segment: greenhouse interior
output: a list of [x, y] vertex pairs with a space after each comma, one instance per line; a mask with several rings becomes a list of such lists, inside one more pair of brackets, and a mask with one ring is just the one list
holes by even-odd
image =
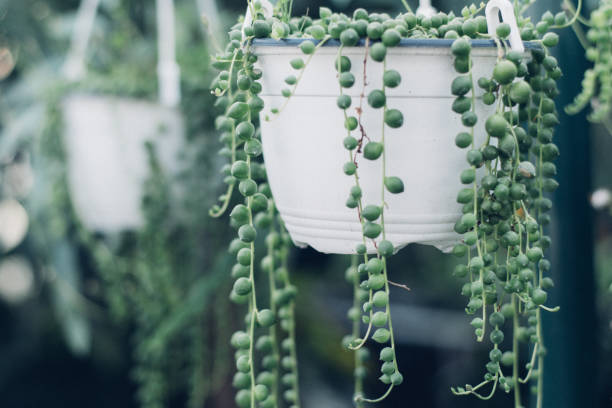
[[479, 408], [612, 408], [612, 0], [248, 0], [0, 0], [0, 406], [4, 408]]

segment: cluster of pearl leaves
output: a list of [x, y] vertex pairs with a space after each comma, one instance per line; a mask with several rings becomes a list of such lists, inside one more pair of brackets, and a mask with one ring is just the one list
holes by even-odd
[[[530, 274], [525, 270], [536, 263], [540, 279], [532, 278], [538, 284], [524, 285], [527, 289], [518, 292], [510, 286], [517, 285], [510, 271], [504, 290], [510, 291], [512, 300], [528, 314], [529, 327], [521, 335], [534, 326], [536, 333], [530, 333], [530, 339], [537, 340], [527, 377], [533, 379], [537, 377], [533, 362], [543, 351], [539, 329], [539, 311], [545, 300], [545, 288], [551, 284], [550, 278], [540, 277], [549, 264], [539, 255], [549, 242], [541, 230], [547, 219], [545, 211], [550, 208], [549, 202], [541, 193], [555, 188], [553, 159], [558, 152], [550, 140], [556, 119], [551, 99], [557, 91], [553, 81], [561, 74], [553, 58], [538, 50], [529, 64], [520, 60], [519, 54], [510, 52], [498, 63], [491, 79], [479, 79], [478, 85], [487, 90], [484, 99], [491, 104], [498, 101], [499, 113], [487, 119], [488, 136], [500, 138], [498, 146], [487, 143], [482, 149], [471, 149], [467, 155], [470, 167], [460, 175], [462, 182], [473, 185], [473, 200], [463, 189], [458, 198], [467, 210], [457, 225], [456, 230], [465, 234], [464, 243], [453, 250], [457, 256], [473, 250], [480, 255], [488, 243], [509, 248], [506, 263], [513, 271], [513, 256], [519, 266], [523, 266], [521, 282], [529, 281]], [[391, 384], [387, 393], [403, 380], [397, 366], [388, 302], [388, 283], [385, 259], [393, 253], [393, 247], [384, 238], [384, 193], [402, 193], [404, 187], [399, 178], [384, 175], [381, 206], [362, 206], [357, 174], [357, 153], [370, 160], [384, 159], [384, 141], [365, 143], [350, 134], [358, 126], [360, 118], [349, 116], [346, 112], [352, 102], [341, 90], [356, 83], [350, 72], [350, 61], [341, 55], [342, 47], [335, 65], [341, 89], [338, 104], [344, 113], [347, 135], [344, 140], [350, 159], [344, 166], [344, 173], [355, 177], [356, 183], [350, 192], [347, 206], [358, 209], [365, 239], [383, 238], [377, 242], [378, 255], [369, 260], [362, 243], [355, 251], [364, 256], [364, 262], [350, 269], [347, 275], [356, 288], [355, 301], [367, 312], [362, 318], [369, 328], [364, 339], [354, 338], [346, 344], [350, 348], [360, 350], [356, 363], [360, 363], [368, 355], [361, 350], [373, 325], [378, 327], [372, 336], [375, 341], [392, 345], [382, 350], [381, 381]], [[330, 22], [325, 27], [303, 18], [286, 23], [290, 32], [304, 29], [304, 34], [319, 40], [318, 44], [308, 41], [300, 45], [308, 60], [296, 59], [290, 63], [295, 70], [303, 71], [317, 48], [330, 38], [337, 37], [344, 46], [354, 45], [363, 35], [373, 44], [367, 50], [371, 59], [384, 64], [387, 47], [395, 46], [405, 34], [400, 26], [385, 27], [386, 16], [369, 15], [363, 10], [356, 11], [351, 25], [334, 24], [334, 14], [322, 8], [321, 22]], [[454, 273], [459, 276], [479, 276], [469, 283], [471, 300], [466, 310], [471, 313], [482, 309], [485, 319], [477, 318], [473, 321], [479, 341], [484, 338], [487, 306], [491, 304], [491, 290], [486, 291], [491, 280], [491, 250], [483, 256], [471, 256], [467, 265], [460, 265]], [[488, 319], [494, 328], [490, 336], [494, 346], [484, 383], [475, 387], [457, 387], [456, 393], [481, 395], [476, 392], [483, 384], [494, 382], [509, 391], [519, 378], [507, 379], [497, 368], [500, 362], [509, 360], [509, 353], [500, 354], [498, 347], [504, 337], [500, 328], [510, 309], [493, 303], [494, 311]], [[454, 81], [452, 91], [458, 96], [452, 109], [461, 114], [465, 126], [472, 129], [476, 119], [472, 102], [464, 96], [475, 87], [470, 74], [469, 42], [457, 40], [452, 48], [456, 56], [455, 66], [459, 73], [468, 73]], [[482, 218], [485, 211], [508, 213], [508, 207], [501, 208], [485, 200], [483, 193], [486, 187], [477, 184], [473, 175], [475, 169], [484, 165], [490, 170], [489, 187], [493, 184], [492, 176], [501, 175], [490, 197], [500, 205], [506, 186], [511, 199], [519, 202], [519, 207], [510, 216], [509, 229], [495, 227], [494, 239]], [[475, 7], [468, 9], [461, 26], [451, 25], [455, 21], [447, 15], [437, 15], [422, 26], [424, 20], [410, 13], [401, 17], [407, 27], [420, 28], [415, 36], [432, 35], [422, 28], [432, 23], [441, 32], [446, 24], [444, 38], [459, 38], [459, 32], [469, 37], [473, 25], [474, 35], [481, 29], [482, 20], [475, 16], [479, 10]], [[400, 127], [403, 119], [401, 112], [387, 107], [384, 88], [367, 95], [370, 106], [381, 109], [387, 126]], [[270, 36], [275, 26], [265, 19], [256, 19], [245, 35], [259, 38]], [[402, 80], [398, 72], [385, 70], [384, 85], [395, 86]], [[457, 145], [464, 148], [472, 144], [471, 132], [462, 132], [457, 137]], [[539, 27], [523, 27], [523, 39], [534, 39], [543, 30]], [[293, 93], [300, 77], [290, 76], [285, 80], [290, 87], [284, 94], [288, 99]], [[558, 40], [554, 34], [547, 34], [542, 41], [546, 46], [554, 46]], [[529, 154], [537, 155], [539, 149], [540, 162], [530, 166]], [[506, 26], [502, 24], [497, 30], [500, 38], [507, 37]], [[380, 400], [366, 400], [359, 391], [356, 395], [357, 403]], [[362, 366], [356, 369], [356, 380], [360, 380], [364, 371]], [[248, 88], [257, 99], [257, 86], [251, 83]], [[517, 124], [526, 119], [529, 123], [527, 131]], [[538, 215], [538, 221], [527, 212], [534, 207]], [[354, 307], [350, 314], [353, 319], [361, 317]], [[508, 184], [502, 172], [507, 172], [513, 176]], [[275, 27], [279, 31], [287, 29], [281, 22]], [[224, 80], [220, 75], [219, 80], [223, 93]], [[539, 110], [531, 107], [538, 99]], [[255, 103], [245, 103], [259, 108], [259, 100]], [[519, 244], [514, 243], [514, 235], [519, 236]], [[385, 309], [374, 313], [375, 306]], [[499, 281], [501, 272], [493, 272]], [[526, 79], [514, 82], [516, 76]], [[281, 113], [276, 109], [271, 109], [272, 114]], [[358, 31], [365, 26], [365, 35]], [[508, 63], [514, 64], [515, 74]], [[235, 177], [232, 164], [231, 177]]]

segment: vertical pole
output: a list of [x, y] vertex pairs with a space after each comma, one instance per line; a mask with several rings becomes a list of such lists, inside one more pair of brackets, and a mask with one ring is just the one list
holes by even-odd
[[[560, 31], [561, 42], [555, 51], [564, 75], [559, 84], [561, 94], [557, 101], [561, 124], [556, 128], [556, 139], [561, 155], [556, 164], [560, 186], [553, 196], [555, 207], [552, 224], [548, 231], [552, 236], [551, 256], [553, 277], [556, 286], [550, 293], [548, 305], [560, 305], [561, 309], [558, 313], [543, 313], [544, 339], [548, 352], [545, 358], [544, 395], [544, 408], [586, 408], [595, 407], [597, 386], [597, 349], [593, 244], [592, 213], [588, 200], [591, 188], [590, 177], [591, 170], [589, 125], [584, 114], [569, 116], [562, 111], [579, 91], [584, 70], [588, 68], [583, 50], [571, 29]], [[559, 10], [559, 0], [539, 2], [540, 8], [535, 15], [540, 16], [546, 6], [550, 10]]]

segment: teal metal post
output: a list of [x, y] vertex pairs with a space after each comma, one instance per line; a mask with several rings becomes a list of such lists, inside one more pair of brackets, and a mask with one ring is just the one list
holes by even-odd
[[[556, 141], [562, 154], [557, 162], [559, 188], [553, 196], [555, 207], [552, 225], [548, 232], [552, 237], [552, 272], [556, 285], [549, 297], [548, 305], [560, 305], [561, 309], [559, 313], [544, 313], [544, 335], [548, 353], [545, 359], [544, 396], [544, 408], [589, 408], [596, 407], [598, 383], [596, 320], [593, 248], [592, 211], [588, 201], [591, 188], [590, 178], [591, 174], [589, 125], [584, 114], [573, 116], [566, 115], [563, 111], [579, 91], [584, 70], [588, 68], [583, 50], [571, 29], [565, 29], [560, 32], [561, 41], [555, 53], [565, 74], [559, 83], [561, 93], [557, 103], [561, 123], [557, 128]], [[538, 1], [538, 5], [558, 11], [561, 1]]]

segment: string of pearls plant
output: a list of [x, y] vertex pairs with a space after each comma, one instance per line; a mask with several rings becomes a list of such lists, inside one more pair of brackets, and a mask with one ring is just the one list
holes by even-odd
[[[450, 39], [453, 64], [458, 75], [448, 87], [455, 98], [451, 110], [460, 115], [465, 130], [455, 136], [455, 146], [466, 151], [466, 168], [457, 176], [465, 187], [458, 192], [457, 202], [463, 206], [463, 214], [454, 227], [462, 240], [451, 251], [463, 261], [456, 266], [453, 275], [466, 281], [461, 292], [467, 297], [466, 314], [475, 316], [471, 322], [477, 340], [492, 347], [482, 383], [452, 388], [452, 393], [490, 399], [498, 388], [514, 395], [515, 407], [522, 407], [521, 384], [531, 383], [538, 407], [542, 407], [542, 387], [544, 346], [541, 312], [558, 310], [547, 305], [547, 291], [554, 285], [548, 274], [550, 263], [543, 254], [551, 243], [543, 228], [550, 222], [551, 200], [545, 196], [556, 188], [554, 159], [560, 154], [553, 140], [553, 128], [559, 123], [554, 100], [561, 71], [548, 49], [557, 45], [558, 35], [547, 31], [568, 25], [566, 18], [545, 16], [536, 24], [522, 15], [533, 1], [523, 0], [514, 2], [522, 40], [531, 42], [527, 53], [508, 50], [506, 40], [510, 34], [510, 25], [500, 24], [495, 37], [499, 59], [488, 76], [474, 77], [471, 39], [489, 39], [483, 4], [463, 8], [461, 15], [438, 13], [431, 17], [415, 15], [406, 3], [406, 12], [394, 17], [357, 8], [351, 17], [321, 7], [318, 18], [290, 16], [291, 2], [279, 1], [273, 17], [264, 17], [263, 7], [258, 1], [248, 1], [253, 21], [251, 25], [236, 24], [229, 33], [229, 44], [212, 64], [221, 71], [212, 85], [221, 112], [216, 121], [223, 147], [220, 154], [230, 160], [222, 169], [228, 189], [210, 215], [219, 217], [229, 208], [236, 185], [243, 200], [230, 211], [231, 225], [238, 229], [238, 238], [230, 244], [230, 252], [237, 256], [232, 275], [236, 280], [231, 295], [232, 301], [248, 304], [245, 330], [234, 333], [231, 343], [236, 347], [236, 400], [239, 407], [281, 407], [281, 390], [288, 406], [300, 407], [293, 312], [296, 290], [289, 280], [287, 257], [291, 242], [276, 211], [261, 160], [259, 114], [265, 110], [260, 94], [262, 72], [253, 66], [257, 60], [251, 49], [254, 40], [265, 38], [303, 38], [299, 46], [304, 57], [289, 62], [295, 73], [285, 78], [284, 103], [262, 113], [262, 119], [273, 120], [288, 104], [312, 58], [321, 47], [331, 45], [339, 47], [334, 67], [339, 82], [337, 103], [346, 132], [341, 139], [346, 151], [346, 162], [338, 167], [355, 182], [347, 193], [346, 207], [354, 210], [361, 224], [362, 242], [357, 245], [345, 277], [354, 289], [353, 305], [348, 314], [353, 323], [352, 333], [343, 340], [346, 348], [355, 352], [355, 405], [383, 401], [403, 380], [396, 354], [389, 299], [388, 259], [395, 252], [384, 227], [387, 194], [405, 194], [402, 179], [387, 172], [385, 130], [404, 127], [404, 116], [387, 97], [387, 89], [399, 86], [403, 75], [388, 64], [387, 50], [401, 45], [402, 39]], [[389, 386], [380, 397], [368, 398], [364, 394], [365, 362], [370, 355], [365, 347], [370, 339], [380, 344], [380, 381]], [[360, 164], [364, 160], [381, 162], [380, 197], [364, 197], [360, 183]], [[361, 116], [365, 103], [380, 112], [383, 125], [376, 134], [366, 134]], [[351, 73], [351, 59], [342, 54], [345, 47], [363, 46], [363, 79]], [[383, 64], [382, 88], [365, 92], [368, 65]], [[266, 255], [256, 269], [256, 237], [264, 231]], [[256, 294], [259, 272], [267, 276], [266, 301]], [[473, 128], [482, 120], [487, 133], [485, 143], [478, 144]], [[495, 113], [480, 118], [475, 105], [482, 103], [494, 107]], [[344, 91], [359, 86], [362, 94], [357, 100]], [[529, 349], [528, 363], [522, 368], [520, 354]], [[263, 300], [269, 308], [258, 307]], [[260, 363], [255, 351], [263, 354]], [[277, 321], [286, 334], [277, 329]], [[368, 255], [368, 247], [376, 250]]]
[[[556, 189], [554, 160], [560, 152], [552, 142], [553, 128], [558, 122], [553, 99], [558, 93], [555, 81], [562, 75], [555, 58], [547, 54], [547, 48], [557, 45], [558, 37], [551, 33], [545, 35], [542, 41], [543, 48], [532, 49], [530, 59], [514, 51], [500, 53], [491, 77], [474, 78], [472, 74], [471, 47], [466, 39], [456, 39], [451, 48], [455, 58], [455, 68], [460, 75], [452, 82], [451, 93], [457, 97], [452, 109], [459, 114], [467, 131], [458, 134], [454, 142], [459, 148], [467, 149], [466, 160], [469, 167], [460, 173], [460, 181], [467, 186], [458, 193], [457, 201], [463, 205], [463, 215], [455, 226], [455, 231], [463, 235], [463, 242], [452, 249], [455, 255], [462, 258], [467, 255], [467, 262], [457, 265], [453, 275], [467, 280], [461, 293], [469, 298], [466, 308], [467, 314], [481, 313], [471, 321], [478, 342], [484, 341], [487, 333], [492, 347], [483, 382], [477, 385], [453, 388], [454, 393], [460, 395], [472, 394], [482, 399], [490, 399], [498, 386], [508, 392], [514, 390], [515, 406], [522, 406], [519, 384], [532, 381], [537, 398], [537, 406], [542, 407], [542, 384], [544, 348], [541, 323], [541, 310], [555, 311], [545, 305], [547, 298], [546, 290], [553, 286], [552, 280], [544, 275], [550, 270], [550, 262], [544, 258], [544, 250], [550, 246], [550, 238], [544, 234], [543, 227], [551, 221], [547, 213], [553, 204], [543, 194]], [[474, 137], [474, 126], [477, 122], [475, 90], [476, 85], [484, 90], [483, 103], [496, 106], [495, 113], [485, 119], [487, 138], [483, 145], [477, 146]], [[530, 343], [532, 356], [526, 366], [527, 374], [521, 379], [519, 363], [520, 342]], [[511, 323], [512, 343], [511, 350], [501, 353], [506, 319]], [[509, 33], [509, 27], [502, 25], [497, 30], [498, 37], [504, 39]], [[491, 392], [484, 396], [479, 389], [488, 384], [492, 384]], [[484, 169], [484, 176], [478, 181], [475, 171]], [[505, 375], [502, 366], [511, 366], [511, 374]]]
[[[235, 358], [237, 371], [232, 382], [237, 391], [236, 402], [239, 407], [280, 407], [281, 393], [286, 403], [299, 407], [299, 396], [295, 342], [294, 303], [296, 288], [291, 284], [287, 263], [290, 241], [274, 206], [263, 165], [257, 161], [262, 152], [258, 126], [258, 114], [263, 108], [263, 100], [256, 95], [261, 92], [261, 72], [254, 68], [256, 58], [250, 50], [251, 38], [244, 37], [237, 26], [230, 33], [230, 41], [226, 49], [228, 59], [216, 62], [215, 66], [223, 70], [214, 83], [219, 98], [215, 106], [224, 113], [216, 118], [216, 128], [221, 132], [220, 141], [224, 146], [220, 153], [231, 161], [222, 169], [228, 189], [221, 198], [222, 204], [211, 209], [210, 216], [219, 217], [228, 209], [236, 184], [243, 201], [233, 207], [230, 213], [231, 225], [238, 230], [238, 237], [229, 244], [229, 252], [237, 258], [231, 274], [235, 281], [229, 298], [235, 303], [248, 305], [248, 311], [245, 317], [245, 330], [235, 332], [231, 338], [231, 344], [236, 349]], [[256, 288], [257, 269], [267, 275], [267, 308], [260, 308]], [[256, 268], [256, 246], [258, 231], [266, 231], [265, 242], [266, 255], [261, 259], [260, 268]], [[261, 353], [261, 361], [256, 360], [256, 352]], [[267, 329], [264, 335], [261, 329]]]

